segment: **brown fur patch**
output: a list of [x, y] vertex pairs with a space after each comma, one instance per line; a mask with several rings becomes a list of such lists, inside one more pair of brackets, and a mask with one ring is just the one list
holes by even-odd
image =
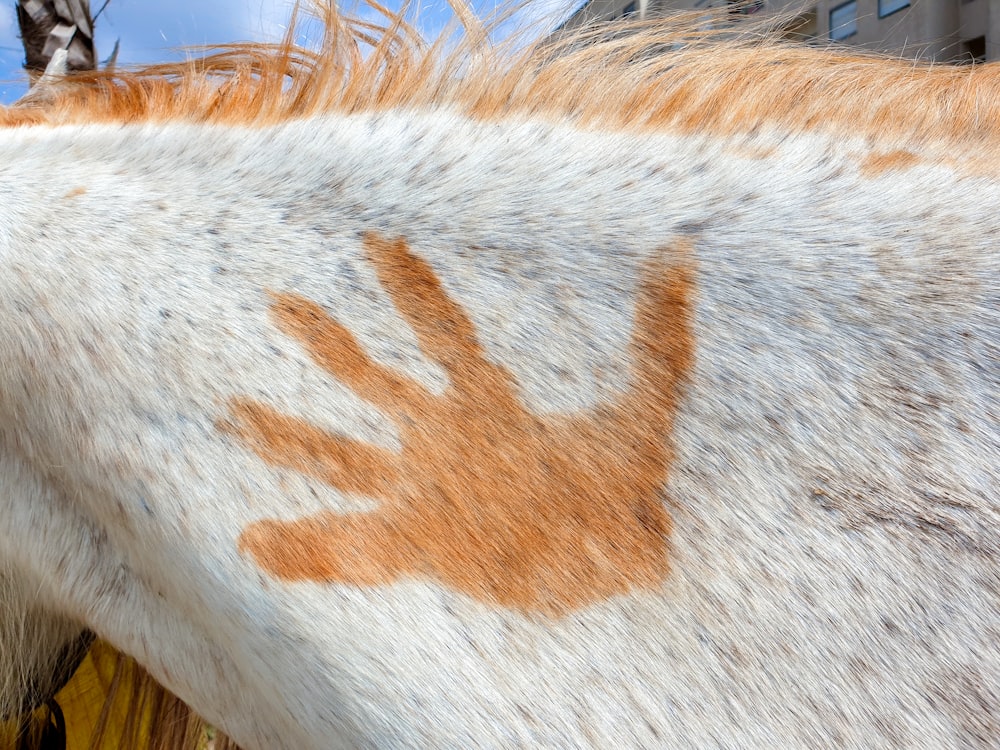
[[201, 59], [126, 72], [77, 74], [62, 86], [55, 84], [39, 104], [0, 110], [0, 125], [109, 121], [121, 122], [178, 120], [262, 126], [321, 114], [411, 109], [452, 108], [483, 120], [533, 116], [594, 128], [733, 134], [773, 127], [785, 132], [821, 130], [869, 138], [874, 143], [910, 141], [925, 148], [930, 137], [978, 147], [976, 153], [989, 153], [1000, 131], [1000, 78], [995, 65], [967, 66], [932, 65], [863, 53], [791, 44], [753, 24], [705, 31], [705, 12], [619, 25], [590, 27], [526, 45], [493, 43], [462, 0], [450, 0], [467, 29], [462, 43], [445, 52], [451, 28], [429, 43], [399, 14], [386, 13], [382, 26], [344, 15], [331, 2], [318, 5], [326, 31], [319, 51], [296, 47], [294, 23], [281, 44], [234, 44]]
[[888, 171], [908, 169], [920, 162], [920, 158], [914, 153], [907, 150], [898, 149], [892, 151], [871, 153], [862, 161], [861, 172], [866, 177], [877, 177]]
[[429, 578], [484, 601], [558, 617], [580, 607], [634, 589], [660, 585], [668, 573], [667, 538], [672, 526], [661, 496], [671, 458], [670, 437], [680, 391], [693, 363], [691, 252], [685, 244], [676, 248], [684, 265], [670, 267], [651, 261], [641, 277], [632, 342], [633, 384], [617, 401], [578, 415], [539, 417], [521, 405], [512, 373], [487, 359], [470, 320], [442, 287], [428, 264], [411, 253], [403, 240], [389, 240], [370, 234], [364, 240], [369, 259], [424, 352], [438, 361], [450, 377], [450, 386], [441, 397], [369, 359], [350, 332], [313, 302], [293, 294], [275, 294], [272, 312], [277, 326], [304, 346], [316, 363], [395, 419], [403, 445], [401, 455], [335, 435], [247, 398], [232, 401], [233, 422], [225, 427], [269, 464], [301, 471], [344, 491], [380, 498], [383, 506], [375, 512], [340, 515], [330, 511], [292, 522], [265, 520], [246, 528], [239, 543], [264, 569], [282, 580], [334, 581], [367, 587], [408, 577]]
[[769, 159], [773, 157], [777, 151], [776, 147], [760, 146], [750, 146], [741, 143], [737, 143], [730, 146], [725, 147], [726, 152], [738, 158], [750, 160], [761, 161]]
[[63, 199], [67, 200], [75, 198], [87, 194], [87, 188], [80, 186], [77, 187], [72, 189], [66, 193], [63, 197]]

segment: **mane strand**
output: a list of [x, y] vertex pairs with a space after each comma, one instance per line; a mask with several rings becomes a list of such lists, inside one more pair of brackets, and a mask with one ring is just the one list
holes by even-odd
[[847, 133], [900, 146], [939, 139], [962, 144], [993, 142], [1000, 128], [1000, 78], [996, 65], [950, 66], [895, 60], [872, 54], [791, 44], [757, 22], [740, 28], [704, 29], [705, 14], [687, 14], [565, 32], [519, 47], [514, 40], [492, 44], [489, 37], [508, 16], [484, 26], [460, 0], [452, 0], [463, 34], [457, 44], [447, 44], [456, 27], [449, 25], [436, 39], [426, 40], [406, 18], [406, 6], [397, 13], [374, 3], [370, 6], [386, 19], [382, 24], [346, 15], [328, 1], [310, 9], [322, 20], [323, 36], [317, 50], [294, 43], [295, 18], [280, 43], [236, 43], [188, 61], [106, 73], [73, 74], [38, 103], [0, 109], [0, 124], [8, 126], [97, 122], [154, 122], [177, 121], [262, 126], [327, 114], [449, 108], [484, 121], [536, 117], [592, 129], [739, 134], [774, 128], [784, 132], [814, 130]]

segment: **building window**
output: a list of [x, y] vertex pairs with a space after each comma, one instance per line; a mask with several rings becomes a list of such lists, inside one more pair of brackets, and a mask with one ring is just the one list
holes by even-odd
[[986, 62], [986, 40], [984, 35], [966, 40], [961, 43], [961, 50], [959, 62], [969, 64], [973, 64]]
[[910, 6], [910, 0], [878, 0], [878, 14], [880, 18], [882, 18], [902, 9]]
[[857, 34], [857, 0], [853, 0], [836, 7], [829, 12], [830, 28], [830, 38], [833, 40], [842, 40]]

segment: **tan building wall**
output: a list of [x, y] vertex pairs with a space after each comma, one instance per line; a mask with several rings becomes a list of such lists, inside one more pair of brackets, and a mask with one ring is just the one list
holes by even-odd
[[612, 21], [634, 14], [641, 18], [649, 17], [651, 13], [655, 12], [659, 9], [652, 6], [658, 5], [658, 0], [588, 0], [560, 26], [560, 30], [567, 30], [598, 21]]
[[[850, 0], [759, 0], [751, 10], [765, 14], [785, 13], [797, 20], [789, 25], [799, 34], [821, 41], [833, 41], [906, 56], [945, 61], [967, 62], [1000, 59], [1000, 0]], [[611, 21], [633, 13], [644, 18], [680, 10], [717, 9], [731, 6], [728, 0], [588, 0], [563, 24], [566, 30], [592, 21]]]
[[1000, 38], [990, 33], [990, 17], [1000, 16], [1000, 0], [909, 0], [853, 0], [849, 3], [839, 0], [828, 0], [816, 3], [819, 38], [832, 39], [841, 36], [830, 25], [833, 11], [855, 9], [857, 32], [839, 40], [844, 43], [916, 57], [945, 61], [982, 61], [1000, 56]]

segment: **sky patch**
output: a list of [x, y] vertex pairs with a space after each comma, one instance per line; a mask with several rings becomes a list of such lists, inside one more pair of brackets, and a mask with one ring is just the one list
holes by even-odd
[[[96, 22], [96, 41], [99, 58], [103, 61], [111, 52], [117, 39], [120, 43], [118, 63], [124, 66], [179, 60], [198, 54], [192, 47], [217, 45], [237, 41], [277, 41], [284, 35], [293, 7], [293, 0], [214, 0], [210, 3], [200, 0], [176, 0], [166, 3], [143, 0], [111, 0]], [[22, 68], [23, 58], [13, 1], [0, 6], [0, 103], [8, 104], [25, 94], [28, 80]], [[524, 3], [513, 24], [505, 24], [505, 28], [532, 26], [532, 34], [536, 35], [554, 27], [572, 6], [564, 0], [534, 0]], [[444, 29], [453, 16], [445, 0], [425, 0], [412, 3], [411, 16], [426, 36], [434, 37]], [[487, 18], [497, 9], [498, 0], [474, 0], [473, 5], [480, 17]], [[304, 25], [299, 43], [309, 44], [309, 25]], [[385, 3], [391, 10], [400, 7], [398, 0], [389, 0]], [[101, 7], [102, 0], [91, 0], [94, 12]], [[360, 15], [375, 14], [370, 8], [360, 8]]]

